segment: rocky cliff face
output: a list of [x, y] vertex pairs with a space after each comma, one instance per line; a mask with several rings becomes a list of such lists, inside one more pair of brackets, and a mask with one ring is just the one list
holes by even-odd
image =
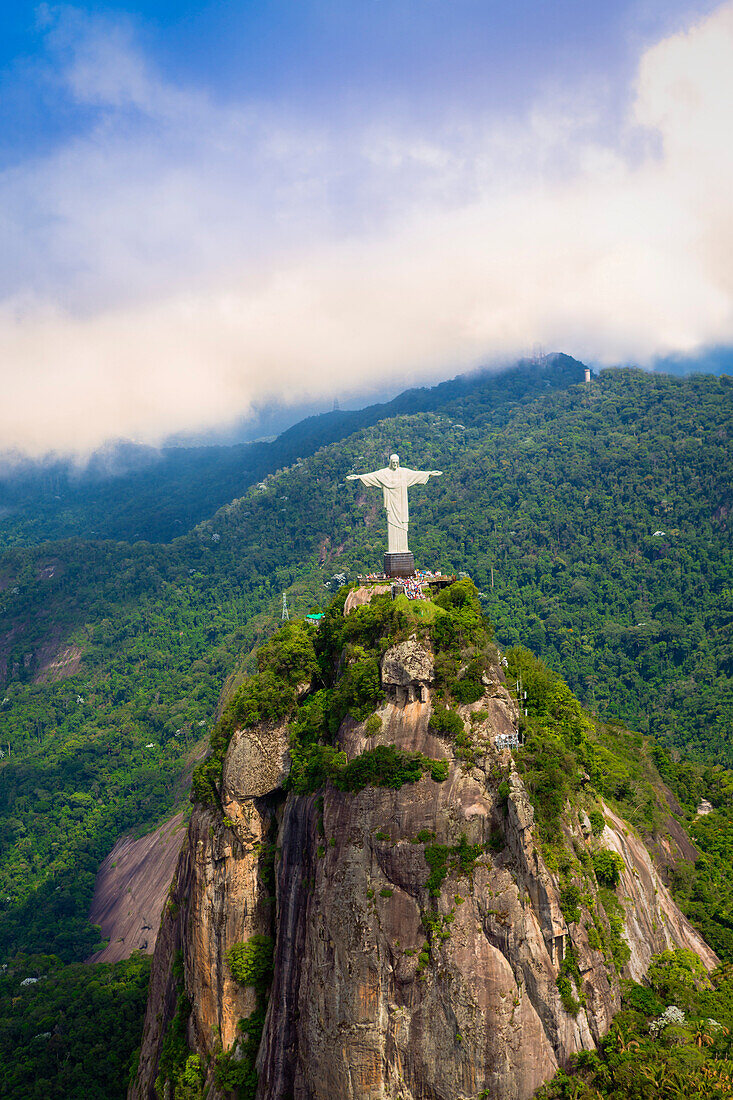
[[124, 837], [119, 840], [101, 866], [97, 876], [89, 917], [90, 922], [101, 926], [103, 936], [109, 940], [108, 946], [86, 961], [107, 963], [129, 958], [133, 951], [140, 950], [152, 955], [163, 907], [185, 835], [182, 811], [152, 832], [140, 838]]
[[[526, 1100], [573, 1052], [596, 1045], [620, 1006], [619, 975], [611, 957], [613, 915], [593, 896], [593, 921], [570, 914], [558, 871], [547, 866], [534, 822], [534, 811], [508, 751], [496, 748], [496, 736], [517, 731], [517, 712], [498, 664], [484, 674], [484, 697], [459, 709], [473, 742], [470, 755], [431, 729], [433, 668], [430, 650], [416, 641], [391, 648], [380, 662], [386, 698], [379, 710], [380, 728], [346, 717], [337, 733], [337, 746], [350, 761], [380, 745], [390, 745], [448, 763], [448, 778], [437, 782], [429, 773], [396, 789], [370, 786], [352, 793], [327, 784], [319, 794], [285, 797], [280, 787], [289, 765], [282, 727], [272, 724], [233, 736], [224, 765], [221, 811], [196, 807], [158, 939], [139, 1069], [130, 1098], [152, 1098], [161, 1053], [178, 1005], [190, 1051], [198, 1051], [211, 1098], [231, 1095], [217, 1080], [216, 1059], [220, 1051], [239, 1050], [238, 1020], [251, 1016], [257, 1004], [254, 988], [234, 981], [226, 953], [258, 933], [274, 937], [274, 967], [257, 1063], [258, 1083], [241, 1094], [269, 1100], [448, 1100], [489, 1096], [494, 1100]], [[566, 844], [580, 857], [601, 845], [622, 857], [623, 869], [615, 895], [625, 912], [623, 936], [630, 949], [622, 974], [641, 980], [651, 954], [669, 947], [691, 947], [711, 969], [717, 959], [676, 908], [639, 837], [606, 806], [603, 836], [592, 837], [585, 813], [569, 806], [563, 818]], [[187, 1021], [180, 1011], [183, 996], [191, 1003]], [[268, 876], [274, 852], [274, 883]]]

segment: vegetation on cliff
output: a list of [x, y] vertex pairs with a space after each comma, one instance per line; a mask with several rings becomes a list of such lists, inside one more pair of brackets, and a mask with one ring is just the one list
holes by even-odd
[[[385, 744], [366, 751], [350, 763], [332, 742], [345, 716], [360, 722], [366, 722], [384, 699], [378, 660], [387, 649], [415, 634], [432, 639], [455, 671], [462, 652], [485, 642], [490, 634], [474, 587], [470, 581], [457, 582], [434, 600], [434, 615], [426, 619], [424, 606], [412, 605], [404, 598], [393, 601], [389, 595], [380, 595], [344, 616], [346, 588], [331, 601], [317, 629], [301, 621], [286, 624], [257, 654], [258, 672], [244, 682], [229, 703], [211, 735], [211, 755], [194, 771], [192, 798], [206, 804], [217, 806], [224, 755], [235, 729], [251, 726], [260, 721], [290, 720], [292, 765], [287, 787], [298, 794], [313, 793], [329, 781], [340, 790], [356, 792], [370, 785], [398, 788], [427, 774], [439, 782], [447, 778], [447, 763]], [[307, 690], [299, 700], [298, 686]]]
[[[593, 834], [601, 835], [604, 820], [595, 796], [600, 796], [663, 855], [672, 821], [677, 820], [689, 833], [701, 854], [693, 861], [677, 853], [669, 872], [673, 894], [682, 909], [723, 961], [733, 962], [733, 773], [718, 764], [702, 765], [673, 758], [663, 745], [616, 723], [601, 722], [584, 711], [564, 681], [531, 652], [517, 647], [507, 651], [507, 676], [514, 685], [521, 681], [527, 715], [520, 718], [525, 742], [516, 763], [532, 800], [550, 864], [561, 870], [566, 880], [565, 897], [569, 914], [577, 914], [583, 879], [594, 873], [611, 925], [612, 949], [616, 962], [623, 962], [622, 911], [609, 893], [618, 883], [612, 853], [596, 852], [591, 869], [569, 858], [560, 827], [563, 808], [569, 800], [586, 811]], [[696, 810], [703, 796], [711, 800], [714, 811], [700, 818]]]
[[630, 981], [623, 982], [622, 1009], [596, 1051], [584, 1051], [572, 1058], [571, 1064], [536, 1094], [538, 1100], [729, 1100], [733, 1095], [733, 970], [729, 965], [714, 972], [708, 980], [695, 954], [677, 949], [654, 957], [648, 973], [648, 984], [643, 986]]

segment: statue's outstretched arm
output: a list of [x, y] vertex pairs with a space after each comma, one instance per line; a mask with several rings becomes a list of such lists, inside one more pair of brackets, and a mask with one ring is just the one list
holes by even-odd
[[383, 483], [379, 475], [379, 470], [371, 473], [346, 475], [346, 480], [360, 480], [366, 487], [383, 487]]

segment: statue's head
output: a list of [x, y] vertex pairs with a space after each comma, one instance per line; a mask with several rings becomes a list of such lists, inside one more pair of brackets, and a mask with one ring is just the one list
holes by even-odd
[[395, 470], [399, 467], [399, 456], [396, 454], [391, 454], [389, 461], [389, 465], [390, 469]]

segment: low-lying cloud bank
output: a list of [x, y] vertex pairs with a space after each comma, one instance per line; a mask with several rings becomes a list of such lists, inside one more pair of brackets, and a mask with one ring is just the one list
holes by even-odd
[[124, 34], [80, 19], [63, 24], [57, 64], [68, 94], [97, 114], [90, 131], [44, 157], [0, 174], [0, 282], [1, 446], [37, 455], [52, 451], [82, 454], [121, 435], [155, 443], [171, 433], [216, 426], [270, 399], [294, 402], [374, 388], [394, 378], [408, 384], [514, 356], [539, 343], [597, 363], [648, 362], [656, 356], [733, 342], [733, 24], [733, 2], [686, 31], [668, 38], [643, 54], [626, 128], [612, 148], [587, 139], [587, 118], [538, 111], [512, 128], [492, 119], [473, 119], [430, 138], [361, 125], [348, 133], [309, 132], [246, 106], [236, 110], [166, 85], [151, 75]]

